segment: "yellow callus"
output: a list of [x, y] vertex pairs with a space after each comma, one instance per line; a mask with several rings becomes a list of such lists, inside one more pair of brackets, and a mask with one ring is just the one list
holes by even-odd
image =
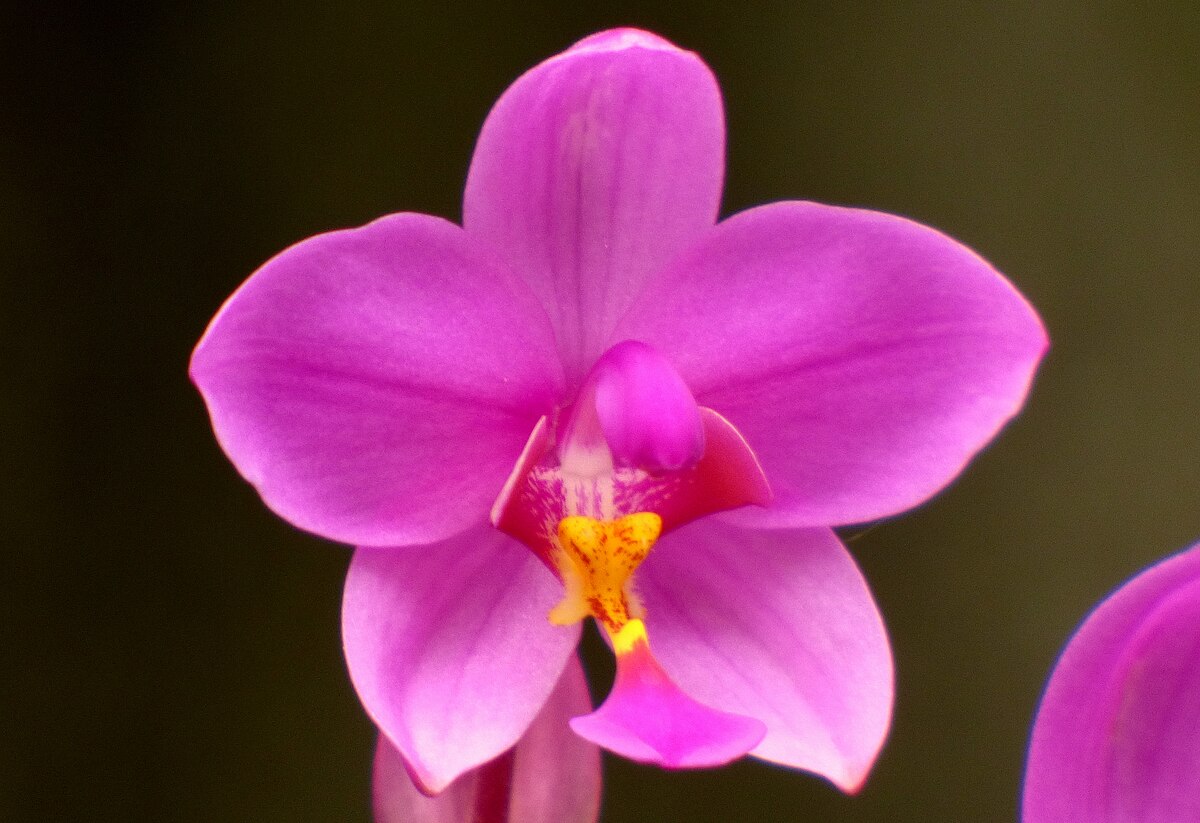
[[638, 646], [648, 647], [648, 639], [644, 622], [640, 619], [634, 618], [628, 621], [616, 634], [611, 636], [614, 652], [618, 657], [626, 655], [633, 651]]
[[663, 530], [661, 517], [653, 513], [640, 512], [609, 521], [580, 516], [566, 517], [559, 522], [557, 530], [560, 572], [566, 588], [564, 599], [550, 612], [549, 620], [563, 626], [593, 615], [616, 642], [628, 625], [630, 642], [639, 631], [644, 638], [644, 629], [639, 618], [641, 610], [629, 586], [634, 571], [646, 557]]

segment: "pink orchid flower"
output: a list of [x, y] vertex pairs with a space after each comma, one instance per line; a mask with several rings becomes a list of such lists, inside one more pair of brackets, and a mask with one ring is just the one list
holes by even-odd
[[1026, 769], [1022, 818], [1025, 823], [1181, 823], [1200, 820], [1200, 544], [1142, 571], [1101, 602], [1070, 639], [1051, 675], [1034, 724]]
[[409, 212], [305, 240], [265, 264], [225, 303], [196, 349], [191, 366], [223, 449], [274, 511], [301, 528], [357, 547], [346, 581], [343, 630], [348, 668], [362, 703], [424, 791], [434, 793], [515, 745], [546, 701], [577, 646], [582, 618], [595, 617], [618, 659], [615, 686], [598, 710], [570, 720], [576, 734], [628, 758], [675, 768], [715, 766], [746, 754], [817, 773], [851, 793], [861, 785], [888, 733], [893, 697], [893, 665], [883, 624], [863, 578], [831, 527], [874, 520], [917, 505], [942, 489], [1021, 407], [1047, 340], [1035, 312], [1009, 283], [976, 254], [934, 230], [888, 214], [801, 202], [775, 202], [717, 222], [725, 156], [722, 102], [714, 76], [699, 58], [650, 33], [626, 29], [595, 34], [527, 72], [501, 96], [482, 128], [466, 182], [463, 225]]

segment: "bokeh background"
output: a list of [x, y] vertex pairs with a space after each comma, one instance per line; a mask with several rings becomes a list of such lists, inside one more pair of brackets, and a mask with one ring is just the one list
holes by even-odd
[[[0, 594], [0, 820], [367, 821], [372, 729], [359, 709], [341, 663], [337, 612], [348, 551], [294, 531], [268, 512], [220, 454], [184, 370], [191, 347], [222, 300], [264, 259], [302, 237], [405, 209], [457, 217], [472, 141], [492, 101], [520, 72], [592, 31], [622, 23], [650, 28], [704, 55], [723, 84], [729, 127], [726, 215], [762, 201], [800, 197], [898, 212], [946, 230], [994, 261], [1041, 310], [1054, 342], [1025, 414], [943, 495], [913, 514], [848, 537], [886, 616], [896, 655], [898, 696], [893, 735], [860, 796], [846, 799], [820, 780], [755, 763], [684, 775], [607, 761], [604, 821], [1015, 821], [1028, 723], [1054, 655], [1089, 607], [1126, 576], [1200, 537], [1200, 67], [1200, 7], [1193, 2], [763, 3], [456, 4], [449, 2], [45, 4], [0, 14], [0, 292], [3, 590]], [[602, 695], [612, 670], [597, 666], [595, 688]]]

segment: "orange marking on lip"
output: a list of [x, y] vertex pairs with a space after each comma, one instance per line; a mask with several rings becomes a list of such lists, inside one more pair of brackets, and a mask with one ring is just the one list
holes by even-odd
[[614, 638], [635, 618], [631, 613], [629, 584], [634, 571], [646, 557], [663, 530], [661, 517], [655, 513], [639, 512], [609, 522], [581, 516], [564, 517], [558, 524], [559, 566], [566, 589], [564, 599], [550, 613], [551, 623], [568, 624], [590, 615], [596, 618]]

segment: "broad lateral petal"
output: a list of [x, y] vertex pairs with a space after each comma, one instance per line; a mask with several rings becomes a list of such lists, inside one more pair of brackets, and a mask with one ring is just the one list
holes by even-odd
[[396, 545], [436, 540], [462, 530], [489, 507], [537, 419], [556, 403], [563, 385], [548, 321], [532, 294], [492, 254], [450, 222], [423, 215], [397, 213], [360, 228], [316, 236], [285, 251], [261, 267], [225, 304], [194, 351], [190, 374], [206, 400], [219, 442], [243, 476], [258, 488], [268, 506], [295, 525], [334, 540], [361, 545]]
[[821, 774], [847, 793], [858, 791], [887, 736], [893, 701], [893, 673], [890, 649], [880, 615], [859, 570], [836, 536], [828, 530], [750, 530], [708, 520], [699, 521], [663, 537], [640, 569], [639, 585], [658, 660], [681, 689], [709, 706], [759, 719], [766, 725], [767, 735], [751, 754], [762, 759]]
[[529, 823], [593, 823], [598, 819], [601, 794], [601, 766], [599, 749], [571, 732], [567, 724], [570, 717], [591, 707], [587, 686], [578, 658], [571, 658], [548, 701], [512, 751], [459, 777], [443, 793], [430, 797], [422, 793], [410, 779], [403, 757], [382, 734], [377, 744], [374, 771], [374, 818], [377, 823], [460, 823], [483, 818], [478, 814], [481, 796], [493, 787], [481, 783], [496, 782], [508, 795], [507, 820]]
[[488, 526], [481, 525], [440, 543], [421, 547], [356, 550], [348, 573], [343, 602], [343, 637], [349, 673], [366, 711], [406, 758], [414, 778], [429, 792], [440, 791], [459, 775], [493, 758], [516, 743], [546, 701], [578, 639], [579, 628], [551, 626], [546, 617], [561, 595], [561, 586], [548, 569], [528, 550]]
[[506, 253], [513, 268], [528, 280], [554, 323], [569, 381], [575, 386], [603, 350], [610, 331], [649, 277], [716, 220], [722, 186], [724, 159], [723, 107], [715, 79], [699, 57], [647, 32], [622, 28], [594, 35], [525, 73], [500, 98], [486, 120], [477, 143], [464, 194], [464, 227]]
[[726, 220], [650, 285], [614, 334], [614, 339], [637, 338], [655, 347], [675, 365], [700, 403], [722, 413], [741, 431], [761, 461], [776, 498], [769, 508], [743, 510], [730, 516], [748, 525], [805, 526], [848, 524], [890, 515], [918, 504], [944, 487], [1021, 406], [1048, 340], [1036, 314], [1012, 285], [973, 252], [934, 230], [894, 215], [802, 202], [783, 202], [753, 209]]
[[1025, 777], [1023, 823], [1149, 823], [1200, 820], [1200, 547], [1194, 547], [1142, 572], [1101, 603], [1071, 638], [1050, 678], [1033, 727]]

